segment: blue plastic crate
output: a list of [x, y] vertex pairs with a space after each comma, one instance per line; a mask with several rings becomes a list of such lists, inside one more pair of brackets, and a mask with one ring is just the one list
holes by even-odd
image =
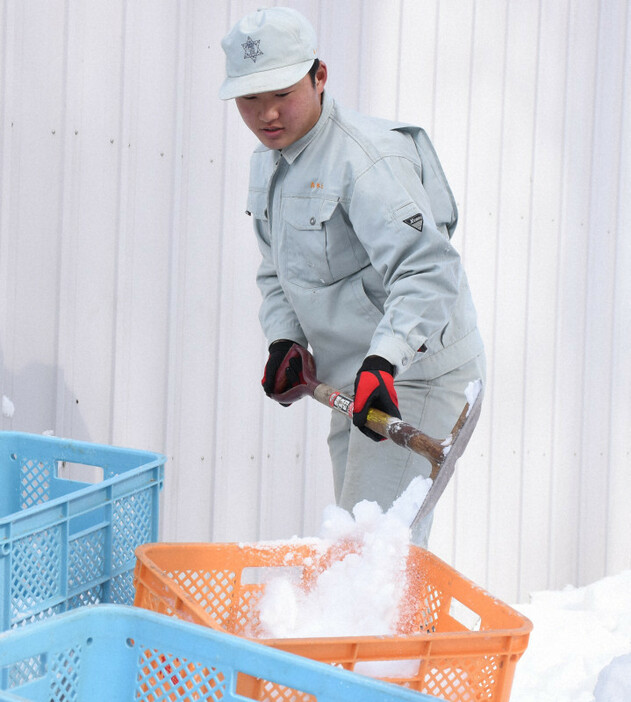
[[[261, 700], [305, 702], [436, 702], [436, 698], [269, 647], [228, 634], [136, 608], [113, 605], [101, 605], [80, 609], [19, 629], [0, 634], [0, 701], [69, 702], [121, 702], [134, 700], [147, 702]], [[269, 683], [263, 696], [258, 695], [261, 680]]]
[[0, 432], [0, 631], [15, 627], [83, 605], [104, 602], [134, 604], [133, 574], [136, 546], [158, 539], [159, 493], [163, 483], [164, 457], [155, 453], [17, 432]]

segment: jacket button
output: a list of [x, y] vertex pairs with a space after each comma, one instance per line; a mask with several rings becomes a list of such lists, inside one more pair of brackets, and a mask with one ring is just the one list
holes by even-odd
[[310, 219], [310, 223], [311, 225], [315, 225], [316, 222], [316, 218], [315, 217], [311, 217]]

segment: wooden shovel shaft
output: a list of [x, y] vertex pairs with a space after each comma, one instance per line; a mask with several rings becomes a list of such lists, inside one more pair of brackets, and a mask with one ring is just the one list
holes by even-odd
[[[395, 443], [427, 458], [432, 463], [432, 480], [445, 457], [445, 441], [440, 441], [429, 436], [411, 425], [380, 410], [372, 408], [368, 412], [366, 426], [385, 438], [390, 439]], [[343, 394], [334, 388], [324, 383], [320, 383], [313, 390], [313, 397], [320, 402], [347, 416], [352, 420], [354, 403], [353, 398]]]
[[[428, 459], [432, 467], [430, 476], [432, 484], [410, 525], [412, 530], [432, 511], [454, 472], [456, 462], [466, 447], [480, 414], [482, 395], [482, 381], [478, 380], [469, 384], [466, 393], [468, 400], [450, 435], [440, 440], [431, 437], [410, 425], [379, 410], [372, 408], [368, 410], [366, 426], [385, 438]], [[317, 379], [314, 357], [303, 347], [295, 343], [276, 373], [281, 380], [270, 397], [282, 403], [291, 403], [309, 394], [323, 404], [353, 419], [354, 399]], [[301, 382], [287, 389], [283, 388], [288, 366], [295, 357], [302, 360]]]

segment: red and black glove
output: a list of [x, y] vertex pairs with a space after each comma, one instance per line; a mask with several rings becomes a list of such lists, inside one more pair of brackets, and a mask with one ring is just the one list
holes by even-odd
[[[279, 369], [289, 351], [295, 342], [288, 340], [278, 340], [269, 345], [269, 356], [265, 368], [263, 377], [261, 383], [266, 395], [270, 396], [274, 392], [280, 392], [285, 391], [301, 383], [302, 381], [302, 359], [298, 356], [290, 359], [288, 366], [285, 371], [285, 379], [277, 378]], [[292, 403], [279, 403], [286, 407]]]
[[398, 408], [398, 400], [394, 385], [394, 366], [382, 357], [374, 355], [365, 359], [357, 374], [355, 381], [355, 389], [353, 422], [363, 433], [374, 441], [383, 441], [383, 437], [365, 426], [369, 409], [372, 407], [383, 411], [390, 415], [400, 419], [401, 415]]

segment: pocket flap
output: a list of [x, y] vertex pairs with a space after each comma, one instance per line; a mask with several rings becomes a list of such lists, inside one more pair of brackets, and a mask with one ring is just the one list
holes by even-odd
[[318, 230], [322, 228], [323, 223], [327, 222], [332, 216], [339, 203], [338, 199], [306, 198], [288, 198], [285, 202], [285, 208], [284, 215], [286, 220], [293, 228], [301, 230]]

